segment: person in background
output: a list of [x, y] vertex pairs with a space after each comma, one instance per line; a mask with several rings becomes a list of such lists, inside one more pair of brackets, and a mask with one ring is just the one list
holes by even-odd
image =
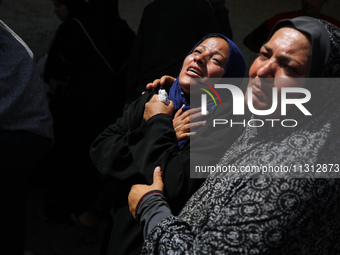
[[228, 11], [225, 6], [225, 0], [155, 0], [145, 7], [139, 26], [136, 40], [134, 44], [131, 56], [128, 62], [128, 77], [127, 96], [125, 108], [138, 97], [145, 89], [146, 84], [165, 74], [176, 77], [183, 61], [191, 47], [205, 35], [211, 33], [222, 33], [232, 40], [232, 31], [229, 20]]
[[39, 163], [51, 147], [53, 140], [53, 123], [51, 114], [48, 107], [47, 98], [42, 80], [37, 71], [33, 57], [33, 53], [17, 34], [10, 29], [4, 22], [0, 21], [0, 167], [1, 171], [0, 192], [1, 209], [0, 226], [0, 254], [4, 254], [23, 255], [24, 251], [26, 192], [26, 181], [31, 172]]
[[[173, 215], [163, 192], [164, 186], [162, 178], [161, 167], [155, 167], [153, 185], [134, 185], [131, 189], [129, 196], [130, 211], [142, 226], [145, 240], [141, 254], [311, 254], [340, 254], [339, 234], [340, 230], [340, 173], [339, 168], [340, 156], [339, 152], [340, 144], [340, 107], [337, 96], [340, 92], [339, 80], [340, 74], [340, 28], [327, 22], [309, 17], [299, 17], [281, 21], [275, 26], [267, 43], [261, 48], [259, 56], [255, 60], [249, 70], [249, 86], [252, 90], [251, 99], [255, 108], [261, 110], [268, 110], [272, 104], [272, 87], [277, 88], [279, 96], [283, 87], [297, 88], [301, 86], [310, 91], [312, 98], [304, 106], [311, 112], [311, 116], [302, 114], [299, 108], [292, 104], [287, 111], [287, 118], [299, 119], [297, 127], [287, 128], [268, 124], [262, 127], [247, 126], [244, 132], [226, 152], [220, 161], [219, 166], [234, 166], [236, 170], [224, 173], [211, 174], [196, 193], [192, 196], [178, 216]], [[304, 166], [303, 172], [275, 172], [264, 174], [260, 172], [242, 171], [243, 167], [280, 166], [287, 167], [297, 164]], [[281, 118], [280, 113], [275, 111], [269, 115], [255, 115], [251, 118]], [[328, 165], [321, 171], [308, 174], [308, 169], [320, 164]], [[297, 98], [300, 94], [292, 94], [289, 98]], [[313, 78], [306, 81], [306, 77]]]
[[248, 47], [252, 52], [258, 53], [263, 44], [267, 39], [275, 24], [279, 21], [283, 19], [290, 19], [301, 16], [310, 16], [310, 17], [322, 19], [331, 23], [339, 27], [340, 27], [340, 21], [334, 18], [328, 16], [321, 13], [322, 6], [329, 0], [301, 0], [302, 9], [297, 11], [287, 12], [278, 14], [271, 18], [265, 21], [258, 27], [253, 31], [246, 36], [243, 41], [244, 45]]
[[118, 16], [118, 1], [92, 1], [88, 3], [83, 0], [53, 0], [56, 14], [62, 22], [59, 26], [49, 51], [45, 67], [45, 81], [51, 85], [50, 104], [51, 111], [54, 118], [55, 138], [55, 143], [53, 147], [45, 161], [49, 163], [49, 174], [47, 174], [47, 193], [43, 205], [42, 215], [53, 223], [62, 224], [72, 224], [74, 221], [90, 229], [94, 229], [102, 215], [109, 215], [112, 200], [110, 182], [102, 177], [92, 163], [89, 154], [89, 148], [94, 139], [114, 120], [122, 115], [125, 95], [121, 88], [126, 86], [126, 73], [124, 67], [129, 56], [135, 36], [125, 21]]

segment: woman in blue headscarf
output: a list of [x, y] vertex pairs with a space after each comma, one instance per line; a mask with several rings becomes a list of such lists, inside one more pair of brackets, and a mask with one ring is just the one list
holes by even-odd
[[[153, 170], [156, 165], [162, 166], [165, 188], [170, 204], [174, 213], [178, 213], [190, 196], [196, 191], [203, 181], [202, 179], [190, 179], [190, 142], [197, 141], [206, 141], [212, 132], [211, 126], [207, 125], [215, 118], [225, 113], [208, 105], [209, 115], [205, 117], [204, 122], [200, 121], [196, 127], [196, 134], [185, 139], [177, 139], [173, 123], [173, 113], [177, 117], [182, 113], [190, 110], [190, 99], [189, 94], [193, 93], [190, 83], [190, 78], [200, 78], [203, 83], [209, 78], [236, 77], [243, 77], [245, 72], [245, 63], [241, 52], [233, 42], [221, 34], [210, 34], [202, 39], [193, 49], [185, 59], [178, 77], [168, 93], [171, 104], [167, 105], [160, 101], [157, 94], [158, 88], [149, 90], [133, 103], [129, 107], [122, 118], [118, 119], [116, 123], [108, 127], [93, 143], [91, 149], [91, 157], [98, 170], [104, 174], [113, 176], [117, 184], [117, 194], [113, 205], [114, 221], [109, 250], [114, 250], [116, 254], [129, 254], [133, 250], [139, 250], [143, 241], [143, 236], [138, 225], [130, 214], [126, 198], [131, 185], [138, 183], [152, 184]], [[228, 130], [215, 130], [221, 134], [207, 144], [212, 148], [224, 148], [216, 151], [225, 151], [243, 130], [243, 126], [234, 130], [232, 134], [228, 135]], [[214, 155], [210, 159], [216, 164], [222, 155]]]
[[[178, 77], [175, 81], [170, 90], [169, 98], [174, 104], [174, 110], [177, 114], [179, 109], [181, 114], [191, 108], [190, 99], [190, 90], [194, 90], [190, 84], [190, 80], [193, 78], [200, 79], [200, 84], [203, 84], [211, 78], [243, 78], [245, 71], [245, 64], [241, 53], [237, 46], [228, 38], [219, 34], [209, 34], [202, 39], [192, 50], [183, 63], [181, 71]], [[218, 71], [211, 67], [209, 75], [206, 73], [201, 73], [205, 70], [200, 70], [200, 63], [201, 59], [199, 59], [204, 53], [203, 49], [206, 47], [203, 42], [205, 41], [209, 42], [208, 38], [218, 38], [227, 42], [228, 51], [226, 53], [228, 56], [219, 71]], [[207, 109], [210, 116], [214, 112], [215, 106], [213, 99], [210, 98], [207, 103]], [[187, 139], [179, 139], [179, 147], [182, 149]], [[226, 94], [221, 94], [223, 101], [223, 102], [227, 101]], [[200, 106], [200, 101], [194, 103], [195, 107]], [[217, 58], [212, 61], [219, 61], [218, 56], [213, 56]], [[213, 64], [212, 67], [217, 67], [220, 65]], [[196, 120], [202, 121], [202, 118], [200, 118]], [[216, 95], [214, 95], [216, 100], [217, 100]], [[196, 66], [198, 70], [195, 70]], [[180, 115], [178, 114], [174, 116]]]

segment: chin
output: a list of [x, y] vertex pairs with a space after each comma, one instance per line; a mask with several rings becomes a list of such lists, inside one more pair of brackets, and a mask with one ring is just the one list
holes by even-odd
[[191, 94], [191, 90], [190, 85], [188, 86], [182, 86], [181, 84], [181, 88], [184, 92], [189, 94], [190, 92]]

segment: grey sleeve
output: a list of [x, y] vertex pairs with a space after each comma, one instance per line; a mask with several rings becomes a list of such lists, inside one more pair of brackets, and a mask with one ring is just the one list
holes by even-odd
[[137, 205], [136, 210], [136, 217], [139, 222], [143, 232], [144, 240], [153, 228], [160, 222], [166, 218], [172, 215], [171, 211], [163, 194], [160, 190], [154, 190], [145, 194], [140, 200]]

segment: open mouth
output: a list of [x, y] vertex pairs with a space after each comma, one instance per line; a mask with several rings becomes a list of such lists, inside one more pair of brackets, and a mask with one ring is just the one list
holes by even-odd
[[202, 78], [202, 73], [198, 70], [194, 68], [190, 68], [189, 67], [188, 72], [190, 72]]

